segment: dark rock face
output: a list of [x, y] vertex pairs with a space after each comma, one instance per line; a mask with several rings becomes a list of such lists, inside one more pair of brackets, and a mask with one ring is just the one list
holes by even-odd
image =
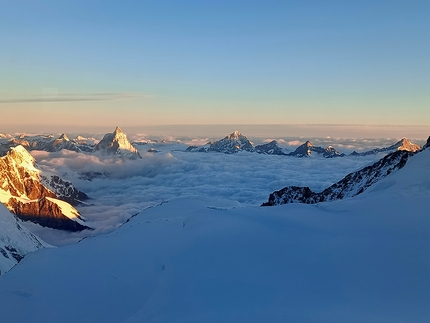
[[255, 152], [260, 153], [258, 154], [277, 155], [287, 155], [287, 153], [282, 148], [278, 146], [278, 144], [276, 140], [274, 140], [266, 144], [258, 145], [255, 148]]
[[429, 148], [430, 146], [430, 136], [429, 136], [425, 145], [423, 146], [423, 150]]
[[213, 142], [209, 143], [202, 147], [192, 146], [188, 147], [185, 151], [196, 152], [218, 152], [227, 154], [231, 154], [236, 153], [240, 151], [247, 151], [251, 152], [254, 151], [254, 148], [249, 140], [244, 136], [237, 131], [235, 131], [224, 138], [218, 141]]
[[70, 219], [64, 215], [61, 208], [55, 203], [44, 197], [37, 200], [23, 203], [13, 197], [9, 201], [9, 206], [17, 217], [24, 221], [30, 221], [46, 227], [70, 231], [79, 231], [90, 228], [80, 224], [77, 222]]
[[54, 175], [48, 178], [48, 177], [41, 176], [41, 182], [46, 186], [50, 188], [50, 190], [54, 192], [58, 199], [65, 201], [75, 206], [81, 204], [81, 202], [89, 198], [85, 193], [75, 188], [71, 182], [63, 180], [58, 175]]
[[345, 178], [329, 187], [323, 191], [317, 193], [310, 190], [309, 187], [298, 187], [294, 186], [286, 187], [278, 191], [273, 192], [269, 197], [268, 201], [262, 204], [262, 206], [269, 206], [292, 203], [302, 203], [311, 204], [342, 199], [348, 197], [352, 197], [362, 193], [374, 183], [387, 176], [393, 171], [403, 168], [410, 156], [414, 154], [408, 151], [397, 151], [386, 156], [377, 162], [356, 172], [348, 174]]

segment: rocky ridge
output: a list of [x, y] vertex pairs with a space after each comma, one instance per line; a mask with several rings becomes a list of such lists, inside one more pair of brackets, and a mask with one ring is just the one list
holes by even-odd
[[[59, 177], [42, 178], [40, 169], [36, 168], [34, 159], [23, 146], [18, 146], [11, 149], [5, 156], [0, 158], [0, 202], [2, 203], [20, 218], [26, 221], [30, 220], [43, 226], [48, 226], [54, 228], [74, 231], [79, 230], [88, 229], [83, 220], [76, 209], [65, 201], [68, 201], [75, 205], [80, 203], [82, 199], [88, 198], [85, 194], [79, 191], [69, 182], [61, 180]], [[53, 190], [44, 185], [44, 180]]]
[[399, 150], [387, 155], [375, 163], [362, 169], [347, 175], [343, 179], [327, 188], [321, 192], [314, 192], [308, 187], [289, 186], [270, 194], [268, 201], [262, 204], [262, 206], [269, 206], [292, 203], [301, 203], [312, 204], [343, 199], [349, 197], [353, 197], [362, 193], [372, 185], [393, 172], [404, 167], [410, 157], [414, 155], [414, 152], [403, 150]]

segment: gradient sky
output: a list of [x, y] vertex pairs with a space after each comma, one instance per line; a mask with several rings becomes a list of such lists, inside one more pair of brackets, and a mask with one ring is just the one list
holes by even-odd
[[113, 125], [130, 126], [178, 124], [315, 124], [430, 125], [430, 1], [224, 1], [56, 1], [0, 1], [0, 126], [26, 125], [89, 126]]

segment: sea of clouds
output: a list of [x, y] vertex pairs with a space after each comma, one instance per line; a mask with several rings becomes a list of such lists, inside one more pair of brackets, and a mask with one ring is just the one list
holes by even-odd
[[[270, 193], [286, 186], [308, 186], [313, 190], [322, 190], [350, 173], [378, 160], [382, 156], [351, 157], [327, 159], [322, 157], [300, 158], [285, 156], [267, 155], [245, 152], [234, 154], [185, 152], [187, 145], [198, 140], [189, 139], [172, 140], [168, 143], [154, 142], [149, 144], [136, 146], [142, 155], [142, 159], [134, 160], [124, 160], [64, 150], [59, 152], [51, 153], [33, 150], [32, 154], [38, 164], [44, 171], [58, 174], [64, 179], [72, 181], [77, 188], [87, 194], [90, 198], [87, 206], [76, 207], [90, 226], [96, 229], [92, 232], [86, 232], [70, 234], [48, 229], [32, 228], [48, 242], [57, 245], [67, 244], [78, 240], [88, 235], [94, 235], [112, 231], [132, 216], [152, 206], [180, 197], [209, 197], [225, 199], [235, 202], [237, 206], [260, 205], [267, 200]], [[336, 142], [335, 147], [342, 151], [341, 146], [346, 147], [351, 151], [362, 149], [368, 145], [363, 141], [346, 140], [342, 142]], [[297, 139], [291, 140], [280, 140], [280, 144], [293, 151], [301, 141]], [[323, 145], [328, 142], [333, 145], [333, 138], [321, 138], [315, 143]], [[257, 139], [254, 143], [266, 142], [270, 139]], [[90, 180], [85, 174], [99, 174]], [[151, 148], [157, 149], [157, 153], [147, 152]], [[378, 144], [372, 141], [371, 146]]]

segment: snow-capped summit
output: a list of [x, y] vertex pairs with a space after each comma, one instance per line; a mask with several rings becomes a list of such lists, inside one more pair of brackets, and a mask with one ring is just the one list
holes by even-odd
[[232, 140], [238, 140], [240, 137], [241, 136], [243, 137], [240, 132], [236, 130], [237, 131], [235, 131], [232, 133], [226, 136], [227, 139]]
[[402, 138], [401, 140], [394, 145], [395, 146], [397, 147], [397, 150], [404, 150], [412, 152], [415, 152], [421, 149], [422, 148], [418, 145], [412, 143], [406, 138]]
[[70, 140], [66, 134], [64, 133], [62, 133], [57, 140], [59, 140], [70, 141]]
[[376, 148], [369, 151], [359, 153], [359, 152], [354, 151], [351, 155], [360, 156], [365, 156], [384, 152], [389, 153], [400, 150], [404, 151], [415, 152], [421, 149], [422, 148], [418, 145], [411, 143], [407, 138], [403, 138], [391, 146], [380, 148]]
[[128, 141], [127, 137], [123, 131], [117, 126], [113, 133], [109, 133], [104, 135], [103, 139], [94, 147], [94, 152], [100, 152], [107, 155], [115, 155], [123, 158], [130, 159], [137, 159], [141, 157], [137, 149]]
[[213, 142], [209, 143], [202, 147], [192, 146], [188, 147], [186, 151], [201, 152], [219, 152], [229, 154], [236, 153], [243, 150], [251, 152], [254, 151], [254, 148], [249, 140], [238, 131], [234, 131], [234, 132], [228, 135], [224, 138], [218, 141]]
[[78, 190], [69, 182], [62, 180], [57, 176], [51, 176], [49, 177], [41, 175], [41, 171], [35, 166], [35, 160], [22, 145], [10, 149], [5, 156], [0, 158], [0, 201], [21, 219], [27, 221], [31, 221], [47, 227], [72, 231], [87, 229], [77, 210], [67, 202], [78, 203], [80, 199], [84, 199], [88, 197]]

